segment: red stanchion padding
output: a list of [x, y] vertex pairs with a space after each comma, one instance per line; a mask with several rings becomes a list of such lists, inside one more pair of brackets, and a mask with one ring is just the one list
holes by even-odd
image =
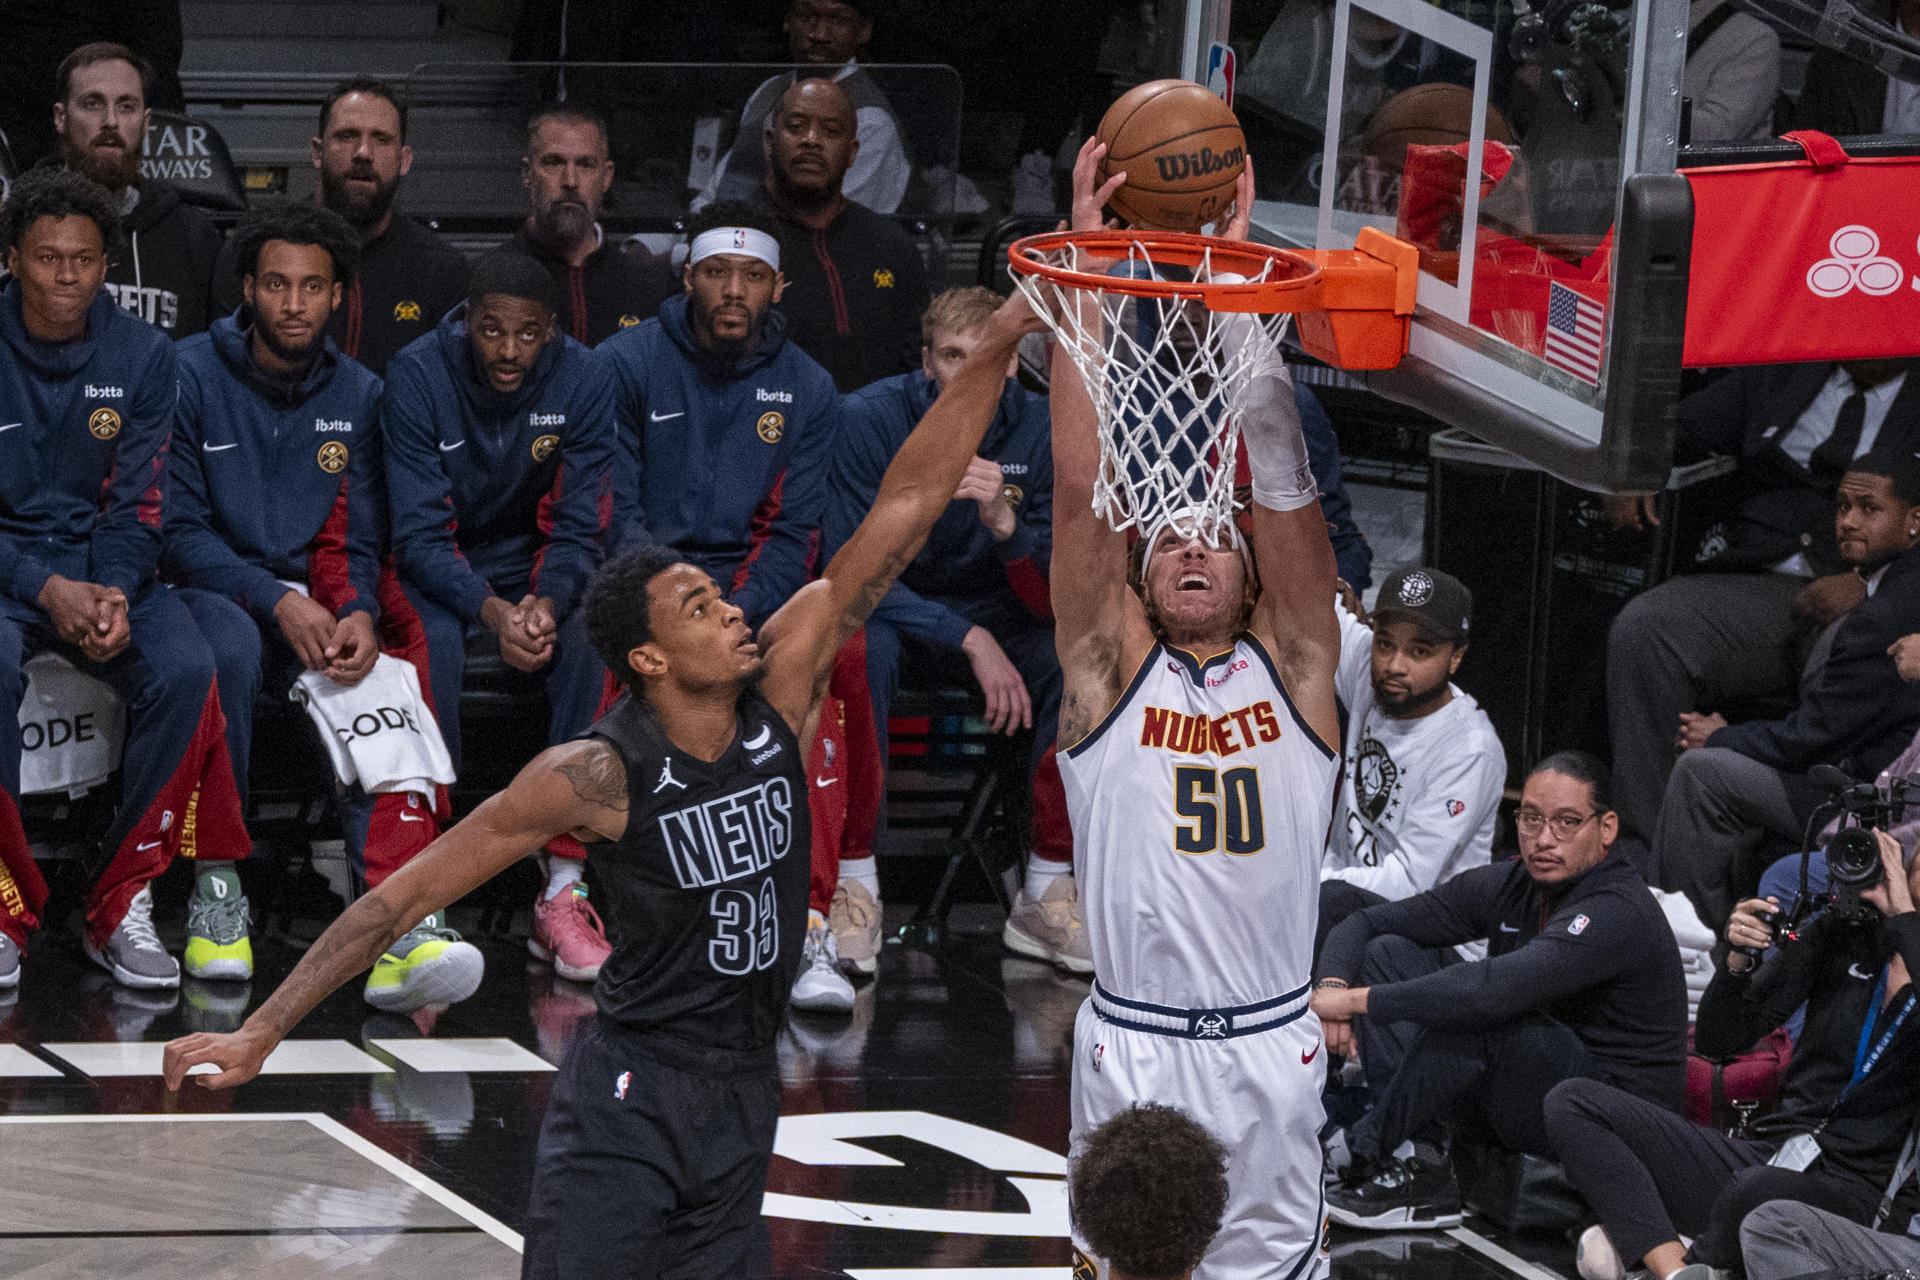
[[1785, 135], [1806, 153], [1793, 161], [1684, 170], [1696, 202], [1683, 360], [1690, 367], [1891, 357], [1920, 355], [1920, 157], [1850, 157], [1836, 140], [1812, 130]]

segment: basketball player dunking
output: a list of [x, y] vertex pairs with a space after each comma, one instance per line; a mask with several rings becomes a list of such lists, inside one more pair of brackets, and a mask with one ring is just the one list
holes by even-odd
[[[1318, 1024], [1308, 1007], [1318, 870], [1337, 772], [1335, 564], [1291, 397], [1269, 398], [1240, 425], [1254, 483], [1249, 538], [1230, 525], [1214, 543], [1186, 535], [1184, 513], [1163, 512], [1133, 550], [1091, 510], [1101, 427], [1070, 360], [1056, 345], [1051, 386], [1056, 501], [1053, 600], [1064, 680], [1059, 747], [1096, 986], [1076, 1022], [1071, 1145], [1136, 1101], [1177, 1105], [1210, 1130], [1230, 1151], [1228, 1211], [1196, 1278], [1315, 1280], [1324, 1273], [1319, 1104], [1325, 1069]], [[1075, 168], [1074, 230], [1098, 230], [1103, 206], [1124, 173], [1093, 189], [1101, 147], [1090, 142]], [[1075, 1275], [1106, 1275], [1105, 1263], [1081, 1253]], [[1251, 201], [1250, 178], [1240, 188], [1240, 209]]]
[[587, 841], [615, 946], [595, 986], [599, 1016], [570, 1043], [544, 1119], [534, 1173], [522, 1275], [546, 1280], [766, 1275], [760, 1212], [779, 1108], [775, 1040], [796, 974], [806, 928], [809, 861], [806, 755], [836, 651], [865, 620], [947, 507], [994, 414], [1017, 340], [1042, 326], [1018, 296], [989, 318], [978, 346], [895, 456], [870, 512], [823, 573], [770, 618], [756, 639], [707, 574], [655, 548], [616, 555], [596, 577], [585, 604], [593, 644], [630, 691], [584, 738], [542, 752], [513, 782], [342, 914], [238, 1033], [188, 1036], [167, 1045], [164, 1072], [171, 1089], [198, 1063], [221, 1068], [198, 1082], [219, 1089], [251, 1079], [274, 1046], [333, 989], [369, 967], [402, 932], [563, 832]]

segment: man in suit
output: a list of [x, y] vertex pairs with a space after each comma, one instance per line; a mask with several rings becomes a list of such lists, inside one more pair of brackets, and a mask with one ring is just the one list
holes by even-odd
[[[1892, 80], [1883, 72], [1832, 48], [1816, 48], [1805, 73], [1805, 87], [1792, 113], [1793, 129], [1813, 129], [1839, 136], [1890, 133], [1920, 133], [1920, 83]], [[1920, 38], [1920, 0], [1898, 0], [1890, 19], [1884, 10], [1874, 15], [1895, 22], [1907, 36]]]
[[1862, 580], [1867, 596], [1834, 627], [1810, 666], [1797, 703], [1785, 717], [1730, 724], [1722, 714], [1682, 713], [1679, 726], [1680, 757], [1673, 768], [1653, 840], [1654, 863], [1665, 887], [1685, 891], [1706, 921], [1725, 920], [1738, 899], [1750, 895], [1760, 868], [1751, 857], [1768, 834], [1793, 841], [1820, 797], [1803, 778], [1815, 764], [1835, 764], [1856, 777], [1873, 778], [1907, 746], [1920, 726], [1920, 687], [1903, 682], [1890, 649], [1920, 619], [1920, 462], [1909, 445], [1883, 443], [1852, 463], [1839, 484], [1835, 522], [1839, 554]]
[[[1833, 511], [1841, 477], [1854, 460], [1880, 444], [1920, 451], [1920, 378], [1907, 381], [1912, 362], [1895, 360], [1818, 365], [1755, 366], [1731, 373], [1681, 402], [1676, 461], [1689, 462], [1714, 454], [1736, 457], [1739, 492], [1734, 513], [1708, 535], [1693, 559], [1701, 572], [1667, 582], [1631, 600], [1612, 625], [1608, 653], [1608, 698], [1624, 852], [1653, 880], [1651, 842], [1676, 755], [1676, 728], [1683, 713], [1768, 705], [1783, 713], [1791, 704], [1806, 659], [1818, 634], [1865, 597], [1865, 584], [1844, 560], [1835, 541]], [[1620, 495], [1609, 501], [1617, 522], [1652, 517], [1652, 495]]]

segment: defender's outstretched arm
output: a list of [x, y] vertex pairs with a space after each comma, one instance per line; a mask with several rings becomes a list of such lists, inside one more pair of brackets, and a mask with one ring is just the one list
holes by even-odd
[[934, 523], [947, 508], [994, 417], [1003, 390], [1007, 365], [1022, 336], [1045, 327], [1018, 293], [987, 319], [977, 346], [894, 456], [870, 510], [817, 580], [801, 590], [767, 622], [760, 635], [767, 662], [763, 688], [769, 700], [799, 731], [824, 689], [838, 648], [861, 626], [901, 572], [919, 551]]

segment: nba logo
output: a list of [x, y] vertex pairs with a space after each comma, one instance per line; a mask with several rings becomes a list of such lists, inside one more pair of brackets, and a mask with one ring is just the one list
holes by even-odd
[[1568, 926], [1568, 932], [1572, 935], [1579, 936], [1589, 924], [1589, 916], [1580, 913]]
[[743, 249], [745, 246], [745, 230], [736, 228], [733, 234], [733, 247], [737, 249]]
[[623, 1100], [626, 1096], [631, 1080], [631, 1071], [623, 1071], [617, 1078], [615, 1084], [615, 1096], [617, 1100]]
[[1464, 811], [1466, 807], [1462, 801], [1454, 800], [1449, 800], [1446, 804], [1446, 811], [1449, 817], [1459, 817]]
[[1209, 49], [1206, 74], [1204, 82], [1206, 88], [1222, 99], [1228, 106], [1232, 106], [1236, 63], [1233, 48], [1222, 42], [1214, 42]]

